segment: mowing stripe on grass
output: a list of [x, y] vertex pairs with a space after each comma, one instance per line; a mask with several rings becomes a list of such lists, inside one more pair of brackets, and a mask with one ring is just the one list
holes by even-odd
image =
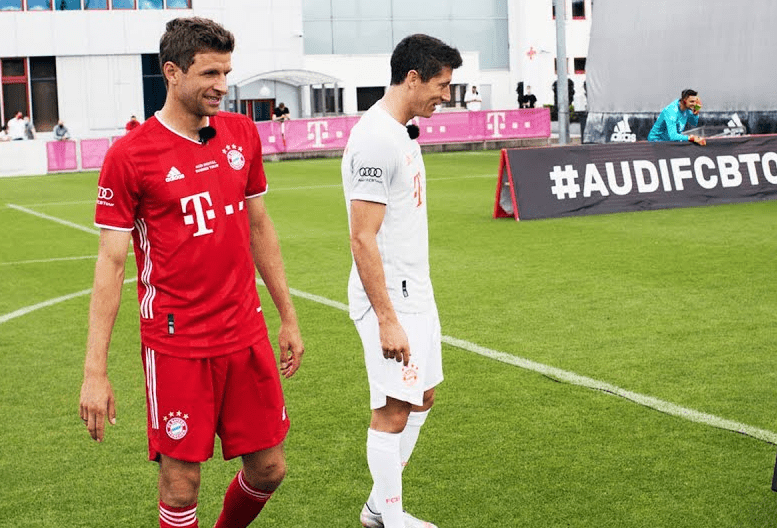
[[[502, 352], [449, 336], [442, 336], [442, 341], [448, 345], [508, 364], [532, 371], [558, 381], [608, 393], [661, 412], [690, 421], [742, 434], [777, 446], [777, 433], [684, 407], [656, 398], [629, 391], [608, 383]], [[53, 299], [0, 316], [0, 324], [42, 308], [48, 306], [90, 293], [90, 289]], [[343, 311], [348, 311], [347, 305], [321, 296], [290, 288], [292, 295]], [[85, 227], [18, 207], [19, 210], [85, 231]], [[126, 283], [138, 280], [134, 278], [123, 281]], [[257, 278], [257, 283], [264, 285], [263, 281]], [[96, 235], [97, 231], [88, 230]]]

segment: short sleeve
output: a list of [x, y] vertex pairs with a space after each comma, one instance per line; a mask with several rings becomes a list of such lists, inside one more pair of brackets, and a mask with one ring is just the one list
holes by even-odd
[[260, 137], [257, 129], [253, 122], [248, 121], [247, 128], [248, 126], [247, 134], [251, 147], [252, 158], [248, 160], [248, 174], [245, 194], [246, 198], [252, 198], [263, 195], [267, 192], [268, 188], [266, 176], [263, 165], [262, 149]]
[[108, 151], [99, 176], [95, 214], [95, 226], [125, 231], [131, 231], [134, 227], [136, 212], [139, 203], [140, 185], [137, 174], [130, 160], [126, 149], [113, 148]]
[[380, 137], [373, 136], [369, 142], [364, 141], [352, 152], [350, 172], [351, 184], [351, 189], [349, 194], [350, 200], [362, 200], [387, 204], [391, 181], [397, 169], [398, 152], [393, 142], [387, 140], [381, 141]]

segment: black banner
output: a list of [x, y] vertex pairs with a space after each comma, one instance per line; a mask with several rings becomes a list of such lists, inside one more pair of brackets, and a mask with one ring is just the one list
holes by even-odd
[[704, 146], [680, 142], [642, 142], [618, 144], [601, 144], [524, 149], [511, 149], [503, 151], [494, 212], [494, 217], [512, 216], [518, 219], [533, 219], [646, 210], [777, 199], [777, 135], [713, 139]]

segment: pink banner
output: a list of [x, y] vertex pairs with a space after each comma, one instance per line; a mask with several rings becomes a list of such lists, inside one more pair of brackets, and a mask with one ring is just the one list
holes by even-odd
[[110, 145], [110, 139], [106, 138], [100, 138], [98, 139], [86, 139], [80, 140], [81, 156], [83, 169], [97, 169], [101, 168], [105, 155]]
[[46, 144], [48, 172], [61, 171], [70, 171], [77, 170], [78, 166], [76, 154], [76, 141], [66, 140], [62, 141], [53, 141]]
[[[546, 108], [516, 110], [444, 112], [436, 113], [430, 118], [418, 118], [414, 120], [420, 129], [419, 144], [439, 144], [465, 142], [497, 141], [515, 139], [551, 137], [550, 111]], [[345, 147], [351, 129], [358, 121], [359, 117], [332, 117], [328, 118], [291, 120], [282, 123], [269, 121], [255, 123], [262, 142], [264, 154], [340, 149]]]

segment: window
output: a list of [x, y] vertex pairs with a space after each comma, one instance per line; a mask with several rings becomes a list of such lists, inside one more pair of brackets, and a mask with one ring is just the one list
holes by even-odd
[[152, 9], [159, 10], [163, 9], [163, 0], [138, 0], [138, 9]]
[[[557, 76], [558, 72], [558, 59], [556, 58], [554, 58], [554, 72]], [[566, 61], [567, 72], [569, 72], [569, 58], [567, 58]]]
[[574, 58], [574, 72], [577, 74], [585, 74], [586, 70], [586, 58], [582, 58], [578, 57], [579, 58]]
[[267, 121], [272, 119], [272, 115], [275, 105], [275, 101], [272, 99], [264, 99], [260, 100], [240, 100], [240, 113], [241, 113], [247, 116], [253, 121]]
[[585, 19], [585, 4], [584, 0], [572, 0], [572, 15], [573, 19]]
[[186, 9], [191, 8], [191, 4], [190, 0], [166, 0], [166, 7], [169, 9]]
[[338, 98], [337, 105], [335, 105], [335, 89], [331, 87], [325, 87], [323, 94], [323, 109], [322, 106], [322, 88], [313, 88], [311, 92], [313, 100], [313, 114], [338, 113], [342, 113], [342, 108], [343, 88], [338, 88]]
[[0, 0], [0, 11], [20, 11], [22, 8], [22, 0]]
[[135, 9], [136, 5], [135, 4], [135, 0], [112, 0], [112, 9]]
[[2, 77], [3, 124], [13, 117], [18, 111], [28, 116], [29, 110], [27, 92], [27, 80], [26, 59], [12, 58], [14, 59], [0, 59], [0, 70]]
[[59, 11], [74, 10], [81, 10], [81, 0], [55, 0], [55, 9]]
[[58, 108], [56, 62], [54, 57], [35, 57], [30, 59], [30, 76], [33, 124], [38, 131], [52, 131], [59, 118]]
[[466, 107], [464, 100], [467, 90], [467, 84], [453, 84], [450, 86], [451, 94], [451, 98], [449, 102], [442, 104], [446, 107]]
[[382, 86], [378, 87], [361, 87], [357, 88], [357, 111], [365, 111], [375, 104], [378, 100], [382, 98], [385, 92], [385, 88]]
[[147, 119], [154, 115], [156, 111], [161, 109], [164, 104], [166, 97], [166, 89], [163, 76], [160, 67], [158, 54], [143, 54], [141, 58], [143, 85], [144, 109], [144, 118]]
[[84, 10], [103, 10], [108, 9], [107, 0], [84, 0]]
[[27, 11], [34, 11], [51, 10], [51, 0], [27, 0]]

